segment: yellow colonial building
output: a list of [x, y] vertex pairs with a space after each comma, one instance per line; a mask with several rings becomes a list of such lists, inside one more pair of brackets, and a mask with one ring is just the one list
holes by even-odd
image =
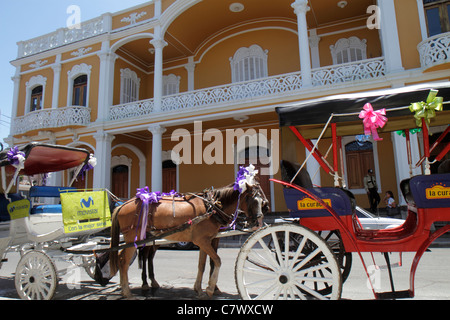
[[[132, 198], [138, 187], [149, 186], [152, 190], [192, 192], [213, 186], [220, 187], [233, 182], [240, 163], [255, 163], [265, 174], [261, 180], [274, 211], [286, 211], [281, 188], [271, 183], [269, 177], [281, 178], [279, 168], [281, 138], [275, 106], [332, 95], [406, 86], [450, 79], [450, 1], [411, 0], [153, 0], [117, 13], [108, 13], [83, 23], [77, 28], [63, 28], [33, 39], [18, 42], [18, 56], [12, 63], [15, 67], [11, 134], [6, 140], [11, 146], [36, 141], [86, 148], [96, 155], [98, 164], [85, 180], [77, 182], [80, 187], [107, 188], [119, 197]], [[402, 165], [406, 155], [398, 146], [402, 137], [385, 132], [381, 142], [371, 141], [369, 150], [352, 150], [355, 137], [344, 137], [347, 155], [369, 153], [379, 185], [380, 194], [392, 189], [399, 202], [398, 183], [405, 175]], [[361, 206], [369, 206], [360, 177], [350, 186]], [[315, 185], [332, 185], [332, 178], [320, 173], [312, 175]], [[305, 148], [295, 141], [293, 153], [300, 164], [305, 158]], [[348, 168], [344, 160], [344, 171], [355, 178], [362, 174], [362, 168]], [[413, 140], [413, 154], [418, 157], [421, 152], [421, 141], [416, 136]], [[446, 125], [438, 126], [431, 124], [431, 132], [436, 133], [446, 130]], [[317, 165], [308, 163], [308, 170], [315, 174]], [[331, 142], [325, 139], [320, 146], [326, 149]]]

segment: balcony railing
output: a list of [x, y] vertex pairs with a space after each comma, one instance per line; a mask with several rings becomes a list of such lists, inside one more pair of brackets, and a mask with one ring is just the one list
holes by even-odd
[[440, 64], [450, 62], [450, 32], [446, 32], [448, 33], [439, 34], [429, 38], [421, 42], [418, 46], [418, 50], [420, 55], [420, 59], [422, 68], [426, 69]]
[[106, 14], [104, 15], [85, 22], [81, 23], [79, 28], [62, 28], [56, 31], [42, 36], [18, 43], [19, 48], [18, 51], [18, 58], [35, 54], [78, 41], [93, 37], [111, 30], [111, 14]]
[[[288, 93], [294, 93], [299, 90], [303, 89], [301, 72], [296, 72], [252, 81], [236, 83], [193, 91], [163, 97], [161, 112], [175, 112], [186, 109], [193, 109], [206, 106], [215, 106], [230, 103], [235, 103], [251, 99], [265, 97], [274, 97]], [[360, 81], [369, 79], [373, 79], [385, 76], [385, 63], [383, 57], [315, 69], [312, 70], [313, 86], [324, 86], [342, 84], [348, 82]], [[110, 107], [109, 114], [109, 121], [115, 121], [140, 117], [155, 113], [153, 99], [149, 99]]]
[[15, 118], [13, 122], [13, 135], [23, 134], [30, 131], [71, 126], [85, 126], [89, 124], [91, 120], [91, 108], [75, 106], [71, 106], [69, 107], [50, 109], [44, 109], [31, 112], [23, 116]]

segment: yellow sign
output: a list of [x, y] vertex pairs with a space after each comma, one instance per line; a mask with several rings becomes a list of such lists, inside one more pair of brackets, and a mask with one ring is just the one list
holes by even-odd
[[106, 191], [94, 191], [92, 192], [73, 192], [61, 193], [61, 201], [65, 233], [74, 233], [106, 228], [111, 226], [111, 217], [107, 195]]
[[441, 185], [436, 185], [434, 186], [426, 189], [426, 198], [429, 199], [450, 199], [450, 187], [446, 187]]
[[[301, 200], [300, 199], [297, 203], [298, 210], [310, 210], [325, 209], [325, 207], [323, 206], [318, 202], [310, 198], [306, 197]], [[329, 206], [331, 206], [331, 200], [329, 199], [321, 199]]]
[[7, 205], [7, 210], [10, 215], [12, 221], [13, 220], [19, 219], [21, 218], [25, 218], [29, 216], [30, 208], [30, 201], [25, 199], [13, 202]]

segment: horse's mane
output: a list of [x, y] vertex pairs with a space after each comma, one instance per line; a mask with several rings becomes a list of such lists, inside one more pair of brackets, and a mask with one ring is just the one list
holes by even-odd
[[234, 187], [234, 183], [229, 185], [221, 188], [215, 189], [212, 190], [214, 199], [219, 200], [222, 204], [222, 205], [226, 206], [234, 202], [237, 198], [239, 194], [239, 190], [235, 190]]

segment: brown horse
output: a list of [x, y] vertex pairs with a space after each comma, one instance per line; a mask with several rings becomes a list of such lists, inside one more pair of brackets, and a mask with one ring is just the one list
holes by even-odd
[[[193, 224], [188, 228], [165, 237], [167, 240], [191, 242], [195, 243], [200, 249], [199, 270], [194, 288], [200, 296], [202, 293], [201, 284], [204, 268], [201, 268], [202, 261], [206, 259], [206, 254], [214, 261], [214, 270], [211, 274], [206, 292], [210, 297], [213, 295], [217, 282], [221, 261], [212, 245], [212, 241], [216, 236], [222, 226], [227, 226], [233, 218], [237, 210], [244, 212], [249, 223], [256, 224], [258, 220], [268, 208], [268, 202], [259, 184], [257, 183], [248, 187], [241, 193], [234, 188], [234, 184], [218, 189], [211, 190], [198, 194], [175, 199], [171, 197], [163, 198], [156, 204], [151, 204], [148, 217], [149, 223], [147, 231], [156, 234], [169, 230], [173, 230], [180, 226], [200, 218], [200, 222]], [[122, 233], [127, 244], [132, 243], [141, 238], [139, 220], [142, 202], [139, 198], [133, 198], [115, 210], [112, 217], [111, 239], [111, 247], [117, 247], [119, 243], [119, 233]], [[129, 247], [122, 250], [119, 254], [116, 250], [111, 253], [110, 260], [111, 274], [115, 274], [119, 269], [122, 294], [126, 297], [131, 297], [128, 281], [128, 273], [129, 263], [136, 251], [136, 247]]]

